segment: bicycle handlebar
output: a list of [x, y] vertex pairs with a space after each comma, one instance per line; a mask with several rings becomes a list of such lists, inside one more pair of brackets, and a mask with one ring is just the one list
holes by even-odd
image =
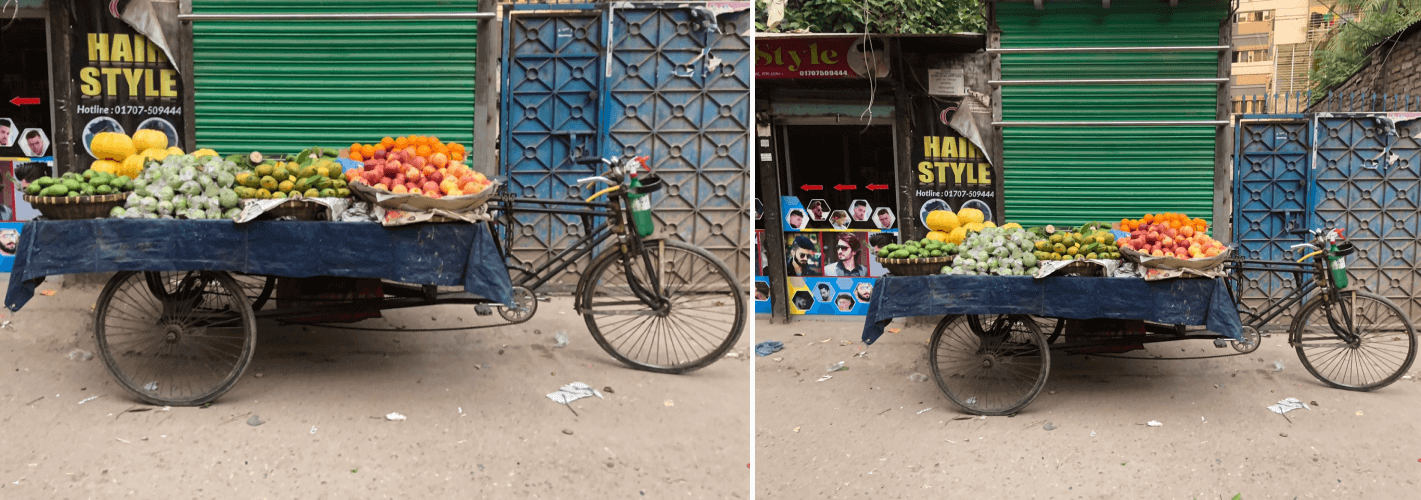
[[576, 184], [580, 185], [593, 182], [602, 182], [611, 185], [617, 184], [603, 176], [594, 176], [576, 180]]

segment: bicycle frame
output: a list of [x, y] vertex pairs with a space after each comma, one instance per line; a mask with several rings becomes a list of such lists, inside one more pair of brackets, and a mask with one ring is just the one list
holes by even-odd
[[[1244, 325], [1261, 331], [1265, 326], [1297, 305], [1301, 314], [1301, 308], [1318, 288], [1325, 289], [1326, 304], [1340, 304], [1339, 292], [1326, 264], [1326, 251], [1306, 263], [1290, 261], [1276, 261], [1232, 258], [1228, 264], [1229, 278], [1237, 283], [1227, 290], [1235, 304], [1242, 306], [1242, 273], [1248, 271], [1283, 273], [1292, 273], [1298, 286], [1280, 299], [1268, 299], [1268, 305]], [[1344, 314], [1345, 327], [1339, 328], [1339, 323], [1331, 307], [1325, 307], [1324, 312], [1327, 320], [1334, 333], [1342, 340], [1350, 343], [1356, 340], [1351, 317]], [[1301, 334], [1290, 325], [1290, 343], [1301, 343]], [[1299, 320], [1294, 317], [1294, 324]]]
[[[536, 268], [529, 270], [508, 266], [520, 272], [513, 284], [533, 291], [546, 284], [576, 262], [593, 253], [606, 242], [615, 237], [621, 242], [621, 251], [635, 257], [640, 257], [648, 270], [656, 269], [642, 246], [643, 240], [636, 232], [628, 229], [629, 224], [624, 214], [630, 213], [630, 203], [624, 192], [609, 194], [605, 202], [591, 202], [572, 200], [556, 200], [502, 196], [490, 201], [490, 209], [498, 210], [505, 227], [512, 228], [517, 213], [539, 213], [580, 217], [583, 227], [589, 228], [586, 234]], [[650, 283], [642, 283], [632, 271], [629, 258], [622, 261], [628, 279], [628, 285], [634, 296], [657, 311], [665, 306], [665, 300], [660, 297], [660, 276], [651, 272], [646, 273]], [[506, 236], [500, 248], [501, 257], [506, 262], [512, 252], [512, 238]], [[604, 219], [594, 226], [594, 217]], [[579, 292], [586, 283], [579, 282]], [[490, 221], [490, 231], [495, 229]]]

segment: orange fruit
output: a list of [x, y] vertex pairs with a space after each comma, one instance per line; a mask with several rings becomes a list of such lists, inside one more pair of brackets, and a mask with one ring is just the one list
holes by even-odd
[[433, 153], [442, 153], [447, 156], [450, 151], [450, 149], [445, 145], [441, 143], [437, 144], [431, 148]]
[[451, 161], [462, 161], [464, 158], [464, 151], [452, 151], [449, 156]]
[[391, 137], [387, 136], [380, 141], [381, 146], [388, 149], [390, 146], [394, 145], [395, 140]]
[[358, 151], [361, 145], [358, 143], [353, 143], [350, 147], [350, 151]]
[[375, 149], [373, 145], [365, 145], [361, 147], [361, 152], [362, 156], [373, 157]]
[[352, 161], [363, 162], [364, 158], [360, 152], [353, 151], [348, 155]]
[[416, 151], [417, 156], [428, 157], [432, 152], [431, 148], [427, 145], [419, 145]]
[[409, 145], [409, 139], [404, 137], [400, 137], [402, 138], [395, 139], [393, 145], [398, 149], [403, 149]]

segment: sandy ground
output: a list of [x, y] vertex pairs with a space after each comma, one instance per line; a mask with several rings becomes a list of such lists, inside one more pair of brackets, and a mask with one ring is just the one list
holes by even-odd
[[[1307, 373], [1281, 336], [1273, 335], [1252, 355], [1200, 360], [1141, 361], [1074, 356], [1054, 356], [1049, 379], [1039, 398], [1015, 417], [966, 418], [938, 389], [934, 381], [910, 382], [912, 373], [931, 374], [926, 355], [931, 326], [906, 327], [866, 348], [860, 341], [861, 323], [804, 321], [773, 325], [764, 320], [756, 321], [758, 340], [783, 340], [786, 349], [756, 361], [757, 498], [1061, 498], [1250, 499], [1335, 498], [1416, 499], [1421, 472], [1421, 389], [1415, 364], [1407, 378], [1375, 393], [1358, 393], [1327, 388]], [[1169, 357], [1206, 356], [1232, 353], [1205, 340], [1151, 345], [1150, 353]], [[1284, 418], [1265, 408], [1289, 396], [1317, 404], [1310, 410], [1294, 410]], [[820, 383], [829, 365], [841, 361], [849, 368]], [[1162, 428], [1142, 425], [1152, 420], [1163, 422]], [[1285, 365], [1281, 372], [1272, 371], [1278, 359]]]
[[[739, 354], [687, 375], [661, 375], [633, 370], [613, 360], [596, 345], [566, 298], [542, 304], [537, 317], [522, 325], [464, 332], [424, 333], [350, 332], [261, 324], [255, 360], [244, 378], [211, 408], [156, 408], [139, 403], [120, 388], [99, 359], [72, 361], [65, 356], [76, 347], [94, 351], [90, 309], [100, 289], [95, 286], [62, 286], [53, 279], [42, 288], [58, 291], [53, 297], [38, 296], [18, 314], [5, 313], [12, 326], [0, 332], [0, 414], [0, 499], [170, 498], [748, 498], [750, 494], [750, 372], [748, 331], [734, 351]], [[501, 321], [497, 316], [477, 318], [471, 307], [441, 306], [394, 311], [363, 325], [421, 328]], [[572, 403], [578, 415], [544, 397], [574, 380], [612, 389], [605, 400], [585, 399]], [[557, 330], [566, 330], [572, 342], [567, 348], [553, 348]], [[383, 416], [394, 411], [409, 417], [405, 422], [386, 421]], [[266, 422], [258, 427], [246, 423], [253, 414]]]

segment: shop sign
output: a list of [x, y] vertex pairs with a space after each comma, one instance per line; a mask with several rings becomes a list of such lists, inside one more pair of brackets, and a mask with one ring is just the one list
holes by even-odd
[[93, 2], [74, 3], [75, 22], [71, 34], [72, 48], [69, 84], [74, 86], [78, 98], [73, 115], [73, 142], [82, 165], [66, 167], [81, 170], [87, 169], [87, 162], [95, 159], [89, 148], [93, 136], [101, 132], [118, 132], [130, 135], [141, 129], [159, 130], [168, 136], [169, 145], [188, 150], [190, 145], [182, 144], [183, 116], [183, 90], [180, 76], [162, 49], [121, 20], [122, 5]]
[[858, 78], [869, 76], [871, 66], [878, 77], [888, 76], [888, 56], [881, 50], [869, 50], [866, 55], [862, 38], [856, 37], [807, 37], [803, 38], [777, 38], [756, 41], [756, 79], [780, 79], [799, 78], [803, 79]]
[[911, 236], [916, 237], [927, 232], [927, 228], [923, 225], [928, 213], [934, 210], [949, 210], [957, 212], [964, 208], [974, 208], [982, 211], [985, 220], [1000, 223], [1000, 214], [995, 214], [994, 209], [1002, 192], [1002, 184], [998, 169], [994, 168], [980, 149], [948, 126], [957, 105], [928, 97], [919, 97], [914, 99], [913, 114], [913, 134], [910, 141], [912, 166], [909, 195], [911, 209], [916, 210], [918, 231]]

